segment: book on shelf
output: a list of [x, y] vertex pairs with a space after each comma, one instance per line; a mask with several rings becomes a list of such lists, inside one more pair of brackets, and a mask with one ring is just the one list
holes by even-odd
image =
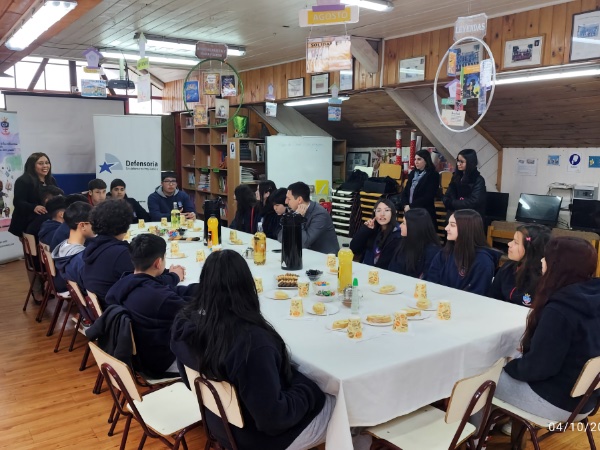
[[209, 179], [209, 173], [205, 173], [201, 172], [199, 178], [198, 185], [198, 189], [207, 191], [210, 190], [209, 185], [210, 184]]

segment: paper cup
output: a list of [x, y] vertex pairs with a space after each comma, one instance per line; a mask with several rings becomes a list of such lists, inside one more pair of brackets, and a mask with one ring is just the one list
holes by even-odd
[[353, 316], [349, 318], [347, 330], [347, 336], [351, 339], [356, 339], [354, 340], [362, 339], [363, 335], [361, 321], [359, 316]]
[[297, 282], [298, 290], [298, 296], [304, 298], [308, 297], [310, 284], [308, 281], [299, 281]]
[[145, 227], [145, 220], [143, 219], [139, 219], [138, 224], [138, 228], [140, 229], [144, 229]]
[[326, 265], [330, 271], [335, 271], [337, 267], [337, 263], [336, 256], [335, 254], [327, 254]]
[[236, 240], [237, 240], [237, 231], [235, 230], [230, 230], [230, 241], [232, 242]]
[[394, 313], [394, 318], [392, 326], [392, 330], [396, 332], [408, 332], [408, 325], [407, 312], [404, 310], [402, 310]]
[[171, 244], [171, 255], [173, 256], [179, 253], [179, 246], [178, 242], [174, 241]]
[[450, 301], [439, 301], [437, 311], [437, 318], [441, 320], [450, 320], [451, 318], [451, 305]]
[[204, 250], [197, 250], [196, 253], [196, 262], [204, 262], [206, 258], [205, 259], [205, 255]]
[[427, 287], [426, 282], [422, 281], [418, 281], [415, 287], [414, 298], [427, 298]]
[[377, 270], [370, 270], [368, 274], [368, 284], [371, 285], [379, 285], [379, 271]]
[[168, 219], [166, 217], [162, 217], [160, 222], [162, 227], [168, 227]]
[[257, 292], [259, 294], [263, 292], [263, 286], [262, 277], [254, 277], [254, 280]]
[[295, 317], [301, 317], [304, 315], [302, 298], [298, 297], [295, 297], [291, 299], [290, 311], [290, 316]]
[[195, 223], [194, 219], [188, 219], [187, 222], [187, 228], [189, 229], [193, 229], [194, 227], [194, 221]]

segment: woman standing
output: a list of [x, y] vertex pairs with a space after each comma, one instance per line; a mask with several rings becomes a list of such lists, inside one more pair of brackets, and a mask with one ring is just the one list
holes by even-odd
[[457, 169], [454, 174], [446, 192], [443, 198], [443, 202], [449, 215], [455, 211], [466, 209], [471, 209], [477, 211], [485, 222], [486, 187], [484, 178], [482, 177], [477, 169], [478, 162], [475, 150], [471, 149], [465, 149], [460, 151], [457, 157]]
[[420, 150], [416, 152], [415, 161], [415, 169], [410, 173], [401, 197], [404, 213], [412, 208], [424, 208], [430, 215], [434, 225], [434, 230], [437, 226], [437, 222], [434, 202], [440, 186], [440, 175], [435, 169], [432, 161], [430, 152], [426, 150]]
[[[565, 421], [580, 401], [582, 397], [571, 397], [570, 393], [585, 363], [600, 354], [600, 279], [593, 278], [597, 263], [597, 252], [590, 243], [580, 238], [568, 237], [558, 237], [550, 240], [545, 248], [542, 264], [542, 272], [532, 309], [528, 316], [525, 332], [522, 341], [522, 356], [509, 362], [502, 373], [495, 393], [496, 397], [535, 415], [557, 422]], [[598, 395], [596, 390], [582, 410], [586, 415], [593, 409]]]
[[[177, 358], [182, 378], [191, 384], [182, 365], [192, 368], [210, 380], [225, 381], [234, 387], [239, 398], [244, 428], [230, 427], [239, 449], [301, 450], [315, 447], [325, 441], [326, 430], [335, 402], [334, 397], [323, 393], [317, 385], [294, 367], [283, 339], [261, 314], [259, 301], [252, 273], [242, 256], [230, 249], [213, 253], [208, 257], [201, 273], [199, 287], [194, 299], [180, 312], [172, 327], [171, 348]], [[227, 445], [227, 437], [220, 418], [206, 409], [206, 423], [221, 445]]]
[[366, 221], [355, 234], [350, 244], [350, 247], [354, 254], [362, 254], [361, 262], [365, 264], [384, 269], [388, 268], [390, 262], [400, 243], [400, 228], [397, 222], [397, 215], [395, 207], [393, 203], [387, 199], [380, 199], [375, 205], [372, 218]]
[[400, 226], [402, 238], [398, 249], [389, 265], [388, 270], [405, 275], [417, 278], [426, 278], [428, 272], [432, 261], [440, 250], [440, 241], [432, 224], [429, 212], [422, 208], [409, 209], [405, 212], [404, 219]]
[[258, 203], [255, 197], [255, 192], [246, 184], [240, 184], [235, 188], [234, 192], [237, 208], [235, 216], [229, 228], [248, 233], [255, 233], [257, 230], [257, 226], [260, 210]]
[[487, 295], [490, 297], [516, 304], [531, 307], [537, 285], [542, 273], [542, 267], [541, 260], [544, 256], [544, 249], [551, 236], [550, 229], [542, 225], [533, 224], [518, 227], [513, 240], [508, 245], [508, 257], [510, 261], [503, 265], [496, 274], [491, 287]]
[[47, 212], [41, 201], [39, 190], [41, 186], [58, 185], [51, 173], [51, 164], [47, 155], [41, 152], [37, 152], [30, 155], [25, 164], [24, 173], [15, 181], [14, 192], [14, 209], [9, 230], [14, 235], [20, 237], [27, 226], [37, 215], [46, 214]]
[[426, 280], [446, 286], [482, 295], [487, 293], [491, 285], [497, 263], [499, 259], [499, 252], [489, 247], [483, 230], [483, 220], [477, 211], [467, 209], [457, 211], [450, 216], [449, 223], [446, 228], [447, 234], [447, 242], [444, 248], [434, 258], [427, 275]]

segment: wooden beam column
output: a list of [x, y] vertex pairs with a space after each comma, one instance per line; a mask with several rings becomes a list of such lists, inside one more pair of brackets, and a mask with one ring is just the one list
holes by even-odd
[[47, 64], [49, 60], [48, 58], [44, 58], [41, 62], [29, 85], [27, 90], [32, 92], [40, 77], [44, 71]]

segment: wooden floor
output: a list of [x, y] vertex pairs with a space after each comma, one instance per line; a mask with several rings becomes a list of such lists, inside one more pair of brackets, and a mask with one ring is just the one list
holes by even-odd
[[[87, 369], [82, 372], [78, 371], [85, 343], [80, 335], [75, 351], [67, 352], [68, 343], [73, 331], [71, 325], [64, 338], [59, 353], [53, 353], [56, 337], [46, 337], [50, 313], [55, 308], [52, 301], [42, 323], [34, 321], [38, 306], [30, 304], [26, 312], [21, 311], [28, 286], [23, 262], [19, 261], [0, 266], [0, 449], [23, 450], [67, 448], [89, 450], [119, 448], [122, 432], [122, 423], [118, 425], [114, 437], [107, 437], [108, 426], [107, 419], [112, 403], [106, 388], [101, 395], [93, 395], [91, 391], [98, 372], [92, 357]], [[543, 450], [581, 450], [589, 448], [585, 433], [575, 431], [552, 437], [542, 443]], [[493, 434], [487, 450], [509, 450], [508, 437], [498, 434]], [[194, 430], [187, 436], [190, 449], [203, 449], [205, 441], [202, 430]], [[134, 421], [129, 436], [127, 449], [136, 449], [142, 434], [139, 427]], [[159, 441], [148, 440], [144, 448], [148, 450], [166, 448]], [[600, 432], [594, 433], [600, 443]], [[600, 421], [599, 414], [594, 421]], [[527, 449], [533, 448], [529, 443]]]

